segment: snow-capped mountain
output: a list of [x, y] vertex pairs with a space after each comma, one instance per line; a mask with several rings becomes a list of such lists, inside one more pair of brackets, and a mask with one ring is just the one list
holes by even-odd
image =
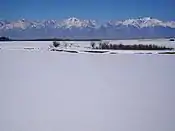
[[120, 26], [118, 25], [125, 26], [132, 26], [138, 28], [153, 27], [159, 26], [164, 27], [166, 27], [175, 28], [175, 22], [171, 21], [172, 22], [164, 22], [157, 19], [156, 19], [149, 17], [143, 17], [145, 18], [131, 19], [120, 21], [109, 21], [108, 24], [115, 26]]
[[93, 20], [81, 20], [74, 17], [72, 18], [68, 18], [70, 19], [62, 20], [64, 21], [60, 23], [61, 28], [62, 27], [69, 28], [77, 27], [75, 28], [88, 28], [86, 27], [94, 28], [96, 26], [96, 22]]
[[52, 20], [32, 21], [23, 19], [21, 20], [13, 21], [1, 20], [0, 23], [0, 36], [6, 36], [14, 38], [41, 38], [50, 37], [71, 38], [102, 38], [106, 39], [135, 38], [139, 38], [164, 37], [174, 37], [175, 35], [175, 22], [173, 21], [162, 21], [154, 18], [148, 17], [141, 18], [135, 19], [131, 19], [120, 21], [115, 20], [117, 21], [112, 20], [108, 22], [101, 24], [98, 23], [94, 20], [84, 20], [73, 17], [68, 19], [60, 20]]

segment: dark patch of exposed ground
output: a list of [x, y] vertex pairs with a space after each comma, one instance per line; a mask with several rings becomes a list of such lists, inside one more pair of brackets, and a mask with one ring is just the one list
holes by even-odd
[[92, 53], [107, 53], [109, 51], [85, 51], [83, 52]]
[[158, 54], [175, 54], [175, 52], [161, 52]]

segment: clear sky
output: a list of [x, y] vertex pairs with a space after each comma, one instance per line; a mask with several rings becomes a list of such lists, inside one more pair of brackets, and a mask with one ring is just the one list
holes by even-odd
[[26, 19], [36, 20], [53, 19], [61, 19], [71, 17], [76, 17], [86, 19], [93, 19], [101, 21], [111, 20], [119, 20], [131, 18], [144, 17], [150, 16], [156, 18], [164, 20], [175, 20], [175, 0], [0, 0], [0, 19], [5, 19], [9, 20], [25, 18]]

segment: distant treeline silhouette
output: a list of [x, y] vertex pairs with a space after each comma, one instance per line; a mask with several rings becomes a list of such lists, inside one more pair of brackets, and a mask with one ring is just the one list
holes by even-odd
[[7, 37], [0, 37], [0, 41], [9, 41], [11, 40]]
[[146, 45], [140, 44], [130, 45], [118, 44], [114, 44], [104, 43], [106, 42], [100, 43], [97, 47], [96, 45], [93, 41], [91, 44], [91, 46], [94, 50], [95, 49], [112, 50], [173, 50], [173, 48], [169, 48], [164, 46], [160, 46], [152, 44]]
[[0, 37], [0, 41], [102, 41], [99, 39], [68, 39], [54, 38], [48, 38], [42, 39], [44, 38], [38, 39], [11, 39], [8, 37]]

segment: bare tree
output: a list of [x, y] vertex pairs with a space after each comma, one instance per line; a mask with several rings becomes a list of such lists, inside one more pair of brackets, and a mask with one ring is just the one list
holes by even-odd
[[93, 50], [95, 47], [95, 42], [91, 42], [91, 46]]

